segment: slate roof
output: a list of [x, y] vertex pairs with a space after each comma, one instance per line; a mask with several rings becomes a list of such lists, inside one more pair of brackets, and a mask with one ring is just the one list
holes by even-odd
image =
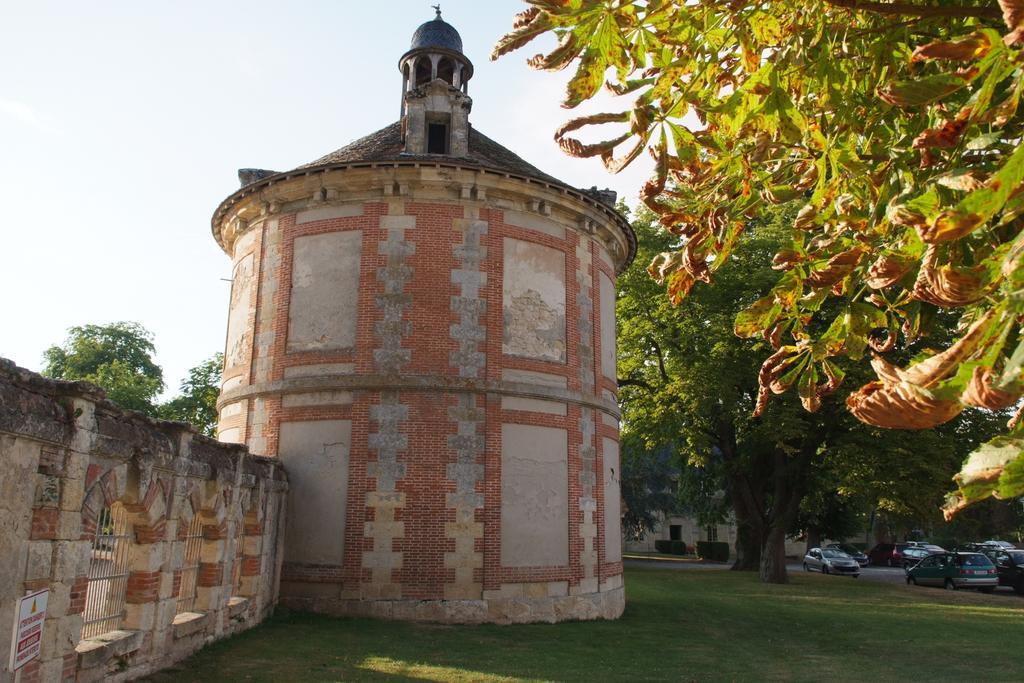
[[416, 29], [412, 37], [410, 50], [425, 48], [443, 48], [462, 53], [462, 40], [456, 29], [438, 16], [434, 19], [424, 23]]
[[433, 161], [449, 159], [462, 161], [498, 170], [531, 177], [565, 186], [567, 184], [539, 170], [508, 149], [471, 127], [469, 138], [469, 155], [465, 157], [426, 154], [418, 155], [404, 153], [400, 121], [388, 126], [357, 140], [323, 157], [298, 167], [302, 169], [338, 163], [369, 161], [420, 160]]
[[213, 231], [219, 242], [219, 221], [226, 211], [241, 198], [276, 180], [304, 174], [318, 168], [365, 162], [394, 162], [463, 163], [505, 173], [532, 178], [580, 193], [601, 205], [615, 217], [615, 221], [626, 236], [629, 250], [621, 267], [627, 266], [634, 258], [637, 246], [635, 234], [627, 221], [615, 209], [615, 192], [599, 191], [596, 187], [588, 189], [576, 188], [541, 171], [505, 147], [470, 127], [469, 154], [465, 157], [429, 154], [417, 155], [404, 153], [399, 121], [388, 126], [357, 140], [325, 156], [285, 173], [259, 169], [241, 169], [238, 175], [243, 186], [220, 204], [212, 219]]

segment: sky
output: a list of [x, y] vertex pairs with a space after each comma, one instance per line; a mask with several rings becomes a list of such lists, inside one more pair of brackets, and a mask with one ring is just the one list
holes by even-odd
[[[429, 0], [264, 2], [177, 1], [170, 3], [106, 0], [97, 2], [0, 0], [0, 200], [0, 355], [38, 372], [46, 347], [63, 342], [70, 326], [135, 320], [153, 333], [169, 396], [174, 395], [189, 369], [224, 348], [231, 262], [212, 239], [209, 220], [218, 203], [238, 188], [237, 169], [247, 167], [287, 170], [317, 158], [398, 119], [401, 85], [397, 64], [417, 26], [435, 16]], [[647, 156], [614, 177], [597, 161], [567, 158], [553, 142], [552, 133], [563, 121], [589, 112], [626, 110], [629, 103], [607, 95], [572, 112], [558, 106], [571, 71], [549, 73], [530, 70], [524, 60], [555, 43], [551, 37], [491, 63], [488, 53], [525, 5], [518, 0], [451, 0], [442, 3], [443, 17], [458, 29], [475, 71], [468, 90], [474, 101], [470, 124], [546, 172], [576, 187], [611, 187], [632, 206], [652, 166]]]

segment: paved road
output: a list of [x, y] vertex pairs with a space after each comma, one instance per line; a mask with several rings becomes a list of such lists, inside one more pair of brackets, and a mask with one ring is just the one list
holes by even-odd
[[[644, 567], [650, 567], [654, 566], [665, 569], [686, 570], [727, 569], [729, 564], [660, 560], [634, 559], [627, 559], [623, 561], [625, 566]], [[860, 580], [877, 581], [891, 583], [905, 583], [906, 577], [904, 570], [900, 568], [880, 567], [870, 566], [862, 569]], [[995, 594], [1021, 599], [1024, 603], [1024, 598], [1019, 598], [1010, 587], [1001, 586], [996, 589]], [[794, 573], [804, 573], [801, 563], [792, 562], [787, 564], [787, 569]]]

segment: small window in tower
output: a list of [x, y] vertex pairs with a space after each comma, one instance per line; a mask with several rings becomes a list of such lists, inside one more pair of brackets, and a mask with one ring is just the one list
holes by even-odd
[[447, 125], [439, 123], [428, 123], [428, 142], [427, 151], [431, 154], [447, 154]]
[[420, 87], [427, 84], [431, 81], [431, 64], [429, 59], [421, 58], [416, 61], [415, 72], [415, 87]]
[[454, 85], [454, 64], [452, 60], [447, 58], [443, 58], [438, 62], [437, 77], [450, 85]]

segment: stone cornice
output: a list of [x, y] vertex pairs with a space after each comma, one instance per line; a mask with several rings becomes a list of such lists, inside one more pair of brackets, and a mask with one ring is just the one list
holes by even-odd
[[[518, 181], [556, 194], [584, 205], [590, 212], [579, 211], [585, 223], [578, 228], [582, 233], [594, 231], [586, 224], [594, 218], [586, 219], [586, 213], [603, 218], [608, 223], [617, 227], [625, 244], [625, 254], [612, 255], [616, 262], [616, 271], [620, 273], [630, 264], [635, 256], [637, 245], [636, 236], [629, 223], [618, 211], [584, 192], [563, 184], [456, 159], [428, 160], [418, 158], [407, 160], [391, 160], [337, 163], [298, 169], [269, 176], [240, 189], [221, 202], [211, 220], [211, 230], [220, 247], [228, 253], [229, 245], [224, 233], [225, 223], [238, 215], [245, 204], [256, 203], [260, 208], [251, 211], [253, 217], [280, 212], [280, 205], [270, 196], [275, 185], [326, 174], [333, 171], [364, 170], [396, 171], [400, 169], [436, 169], [440, 171], [467, 171], [497, 179]], [[379, 197], [391, 195], [391, 188], [378, 185]], [[487, 204], [487, 198], [471, 199], [463, 195], [462, 199]], [[525, 197], [531, 193], [527, 191], [522, 193]]]
[[411, 375], [403, 376], [389, 375], [364, 374], [360, 375], [328, 375], [312, 377], [299, 377], [240, 387], [223, 392], [217, 402], [218, 411], [227, 404], [258, 396], [318, 392], [334, 390], [347, 391], [407, 391], [492, 393], [502, 395], [573, 403], [603, 411], [619, 420], [620, 414], [616, 403], [600, 397], [587, 396], [578, 391], [557, 387], [517, 382], [427, 375]]

